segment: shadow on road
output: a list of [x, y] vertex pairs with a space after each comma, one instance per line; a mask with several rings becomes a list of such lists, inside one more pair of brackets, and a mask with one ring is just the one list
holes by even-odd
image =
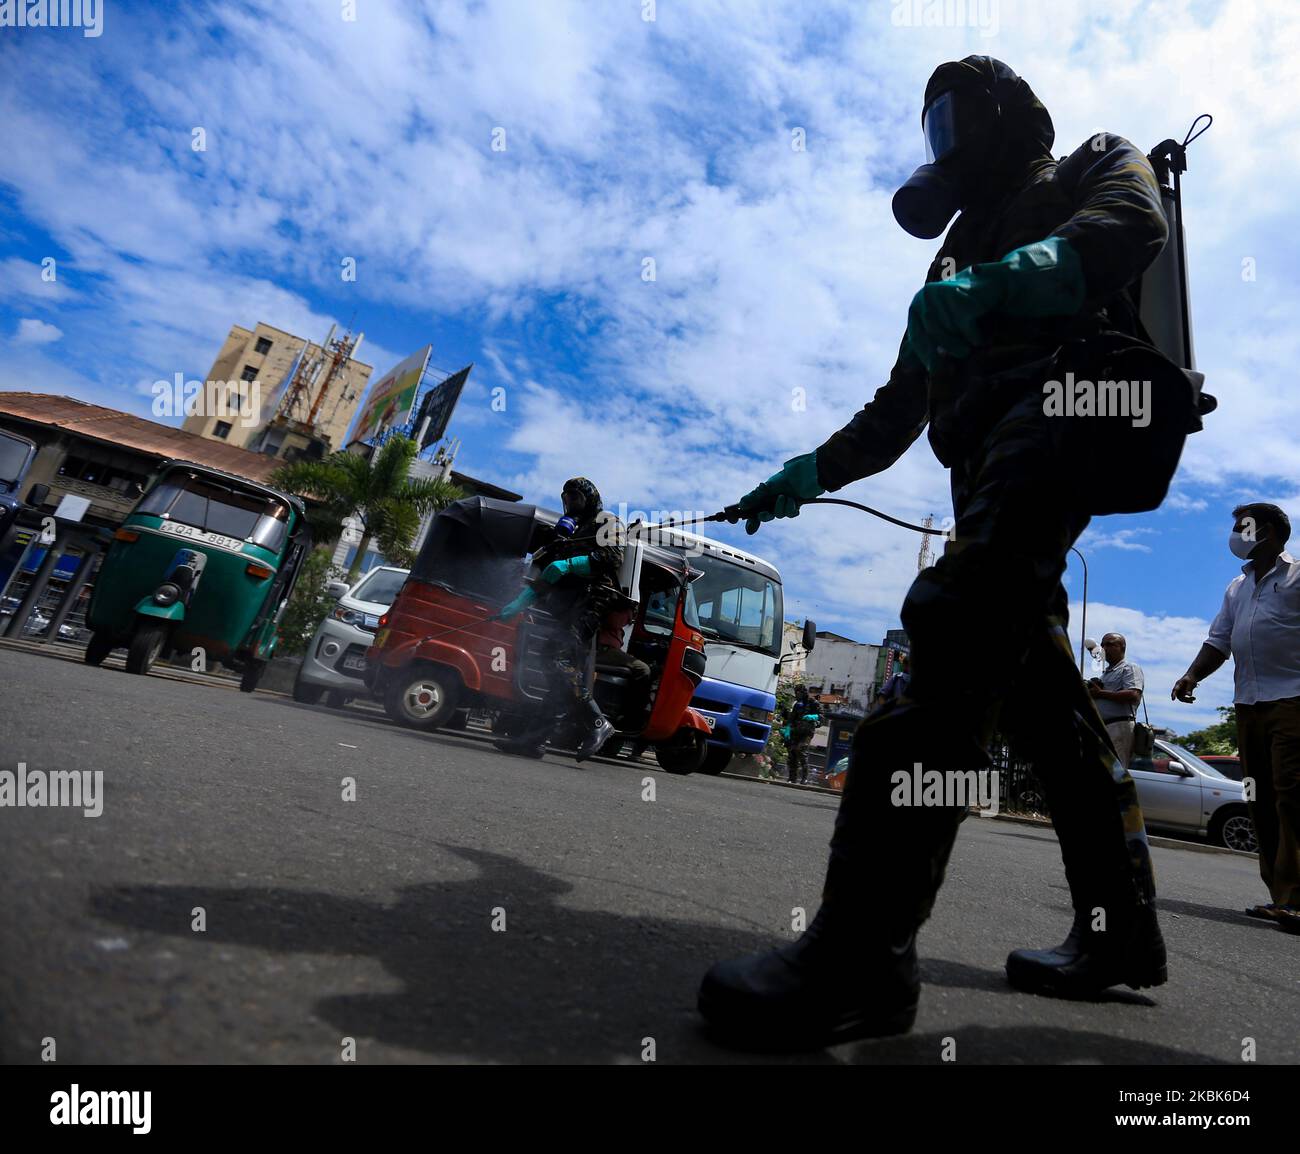
[[[245, 946], [272, 952], [375, 957], [404, 987], [396, 993], [337, 994], [317, 1002], [315, 1012], [343, 1037], [356, 1037], [363, 1062], [367, 1038], [445, 1059], [491, 1062], [641, 1062], [643, 1039], [654, 1038], [659, 1063], [808, 1062], [939, 1062], [940, 1035], [921, 1035], [862, 1044], [846, 1050], [789, 1056], [742, 1054], [723, 1049], [706, 1037], [694, 1008], [695, 989], [712, 960], [770, 946], [776, 936], [664, 918], [635, 918], [604, 911], [574, 910], [559, 903], [572, 885], [502, 855], [447, 845], [481, 871], [472, 879], [404, 886], [393, 905], [323, 893], [288, 889], [157, 886], [105, 888], [91, 894], [93, 915], [135, 930], [191, 939], [191, 910], [206, 909], [205, 943]], [[1199, 1057], [1109, 1036], [1029, 1025], [960, 1031], [963, 1062], [1087, 1060], [1092, 1057], [1135, 1062], [1206, 1061]], [[926, 978], [935, 984], [1007, 992], [1000, 974], [932, 959], [925, 963]], [[495, 909], [505, 910], [506, 931], [491, 929]]]

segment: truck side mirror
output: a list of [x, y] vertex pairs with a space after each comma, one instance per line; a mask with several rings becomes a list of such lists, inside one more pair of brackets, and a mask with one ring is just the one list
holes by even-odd
[[816, 641], [816, 623], [810, 619], [806, 619], [803, 629], [802, 646], [806, 652], [810, 652], [814, 649]]
[[45, 504], [49, 496], [50, 488], [48, 484], [40, 483], [32, 485], [27, 495], [26, 504], [33, 507], [39, 507]]

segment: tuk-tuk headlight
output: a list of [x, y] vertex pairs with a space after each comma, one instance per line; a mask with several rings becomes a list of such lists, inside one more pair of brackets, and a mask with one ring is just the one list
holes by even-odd
[[163, 607], [172, 605], [180, 598], [182, 591], [178, 585], [169, 582], [160, 585], [153, 595], [155, 603]]

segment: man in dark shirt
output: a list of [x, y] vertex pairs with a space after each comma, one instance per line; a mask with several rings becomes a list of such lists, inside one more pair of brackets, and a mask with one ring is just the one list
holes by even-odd
[[800, 685], [791, 704], [786, 711], [786, 722], [789, 727], [790, 736], [787, 743], [788, 779], [790, 783], [807, 784], [807, 751], [821, 719], [819, 707], [809, 698], [806, 686]]

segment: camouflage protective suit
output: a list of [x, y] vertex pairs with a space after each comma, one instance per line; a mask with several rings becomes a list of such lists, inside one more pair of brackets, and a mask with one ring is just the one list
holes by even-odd
[[[964, 809], [891, 806], [891, 774], [902, 768], [970, 770], [988, 764], [986, 748], [995, 728], [1035, 765], [1047, 794], [1076, 911], [1131, 909], [1154, 901], [1154, 885], [1143, 822], [1132, 780], [1119, 763], [1073, 659], [1066, 633], [1065, 556], [1090, 519], [1067, 498], [1066, 474], [1082, 462], [1061, 458], [1057, 431], [1044, 411], [1043, 370], [1026, 369], [1067, 339], [1106, 329], [1133, 334], [1137, 326], [1132, 299], [1126, 291], [1161, 250], [1168, 232], [1154, 173], [1142, 153], [1118, 136], [1096, 136], [1059, 164], [1051, 156], [1054, 134], [1049, 114], [1022, 79], [988, 57], [972, 57], [937, 71], [930, 88], [943, 90], [946, 69], [973, 69], [997, 96], [1002, 112], [1002, 150], [984, 196], [963, 209], [926, 276], [930, 282], [1056, 234], [1068, 238], [1081, 259], [1088, 291], [1084, 312], [1069, 318], [986, 317], [983, 344], [964, 360], [943, 359], [932, 375], [903, 347], [887, 382], [847, 425], [817, 450], [819, 481], [830, 491], [889, 467], [926, 428], [936, 456], [950, 469], [956, 525], [937, 563], [916, 577], [900, 613], [911, 642], [911, 682], [905, 694], [871, 714], [858, 729], [831, 848], [824, 900], [860, 905], [864, 892], [893, 929], [916, 928], [929, 916]], [[992, 639], [998, 655], [972, 675], [970, 658]]]
[[591, 560], [590, 576], [566, 576], [554, 585], [538, 584], [540, 605], [549, 611], [563, 628], [553, 654], [554, 695], [540, 710], [556, 724], [570, 714], [583, 721], [592, 701], [594, 643], [604, 616], [620, 597], [617, 579], [623, 560], [624, 527], [615, 515], [603, 510], [579, 525], [571, 537], [556, 537], [534, 553], [533, 564], [539, 572], [552, 562], [586, 556]]

